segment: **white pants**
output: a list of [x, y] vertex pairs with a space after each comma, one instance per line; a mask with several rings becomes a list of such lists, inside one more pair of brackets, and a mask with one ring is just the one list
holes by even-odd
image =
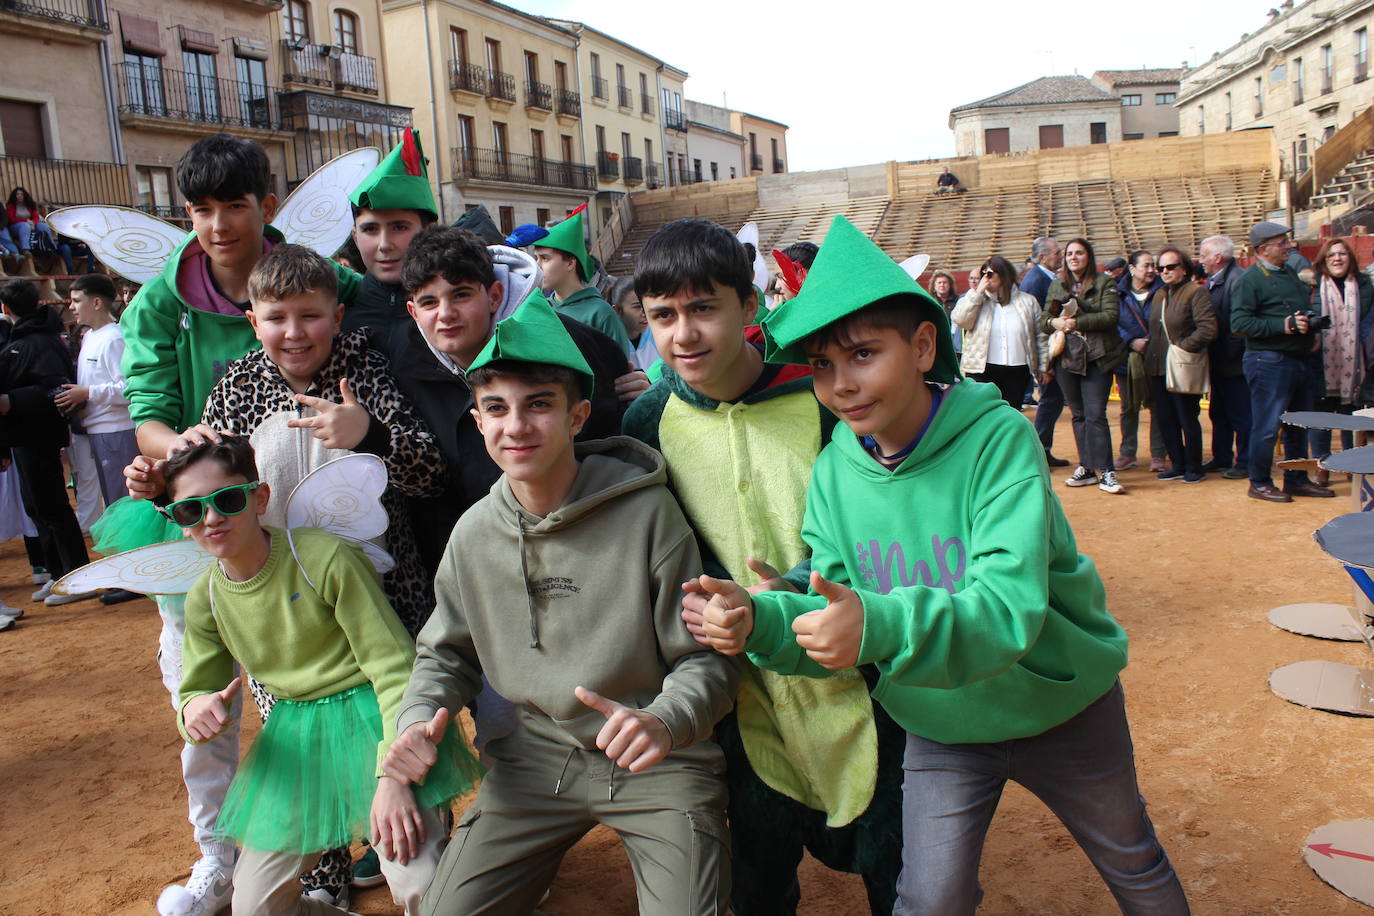
[[[203, 856], [214, 856], [228, 863], [233, 863], [235, 847], [232, 841], [216, 841], [213, 835], [216, 822], [238, 764], [241, 698], [236, 696], [230, 708], [230, 720], [223, 732], [213, 740], [200, 744], [185, 743], [181, 752], [182, 773], [187, 792], [190, 822], [194, 829], [194, 836]], [[185, 627], [185, 595], [155, 597], [163, 625], [160, 633], [158, 659], [163, 682], [170, 694], [173, 708], [179, 710], [179, 693], [182, 677], [182, 655]]]
[[82, 434], [73, 434], [66, 452], [74, 479], [76, 494], [76, 514], [82, 532], [86, 534], [103, 513], [104, 505], [100, 489], [99, 472], [89, 438]]
[[[321, 853], [301, 854], [273, 852], [245, 847], [235, 870], [232, 909], [234, 913], [250, 913], [256, 916], [302, 916], [306, 914], [339, 914], [347, 911], [322, 902], [302, 897], [298, 876], [313, 868], [320, 858]], [[437, 808], [422, 812], [425, 841], [420, 848], [418, 856], [404, 865], [380, 856], [381, 869], [392, 892], [393, 901], [403, 907], [407, 916], [417, 916], [420, 911], [420, 902], [433, 878], [449, 838]]]

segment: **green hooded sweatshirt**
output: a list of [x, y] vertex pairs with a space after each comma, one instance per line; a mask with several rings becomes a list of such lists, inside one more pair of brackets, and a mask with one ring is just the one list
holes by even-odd
[[557, 311], [594, 328], [611, 337], [626, 355], [627, 360], [634, 361], [634, 348], [630, 342], [621, 319], [593, 286], [585, 286], [567, 298], [553, 302]]
[[[851, 432], [840, 428], [815, 462], [802, 535], [811, 548], [814, 571], [858, 590], [866, 611], [859, 664], [875, 664], [881, 674], [874, 696], [907, 731], [941, 743], [986, 743], [1036, 735], [1073, 717], [1112, 687], [1127, 658], [1127, 635], [1107, 611], [1105, 589], [1092, 560], [1078, 553], [1073, 532], [1053, 491], [1042, 448], [1030, 422], [1002, 402], [995, 387], [966, 380], [949, 387], [930, 426], [912, 454], [891, 472], [875, 461]], [[797, 644], [789, 625], [796, 616], [827, 604], [820, 596], [775, 592], [755, 596], [755, 628], [746, 646], [755, 663], [778, 672], [828, 676]]]

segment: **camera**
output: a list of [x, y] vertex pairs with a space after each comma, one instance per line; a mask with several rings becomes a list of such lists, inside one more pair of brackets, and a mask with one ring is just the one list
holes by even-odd
[[1309, 332], [1313, 332], [1330, 329], [1332, 326], [1332, 320], [1330, 316], [1323, 315], [1313, 310], [1305, 310], [1296, 312], [1294, 317], [1303, 317], [1307, 319]]

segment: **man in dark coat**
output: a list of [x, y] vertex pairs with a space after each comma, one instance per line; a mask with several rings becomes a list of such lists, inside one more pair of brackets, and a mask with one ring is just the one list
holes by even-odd
[[1223, 477], [1230, 479], [1249, 479], [1248, 467], [1251, 420], [1250, 395], [1243, 368], [1245, 339], [1231, 332], [1231, 292], [1244, 270], [1234, 261], [1234, 242], [1227, 236], [1214, 236], [1203, 240], [1200, 246], [1199, 259], [1207, 273], [1207, 284], [1217, 321], [1217, 336], [1209, 346], [1210, 376], [1209, 416], [1212, 426], [1212, 459], [1203, 466], [1205, 471], [1221, 471]]

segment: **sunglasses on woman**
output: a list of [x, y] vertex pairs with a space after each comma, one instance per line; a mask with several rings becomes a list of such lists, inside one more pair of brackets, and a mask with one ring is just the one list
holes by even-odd
[[1175, 262], [1171, 263], [1158, 265], [1158, 270], [1161, 272], [1182, 267], [1181, 262]]
[[260, 480], [248, 483], [228, 486], [205, 496], [191, 497], [176, 501], [156, 509], [160, 514], [181, 527], [190, 528], [199, 525], [205, 517], [207, 505], [212, 506], [219, 515], [228, 517], [240, 514], [248, 507], [249, 494], [261, 485]]

